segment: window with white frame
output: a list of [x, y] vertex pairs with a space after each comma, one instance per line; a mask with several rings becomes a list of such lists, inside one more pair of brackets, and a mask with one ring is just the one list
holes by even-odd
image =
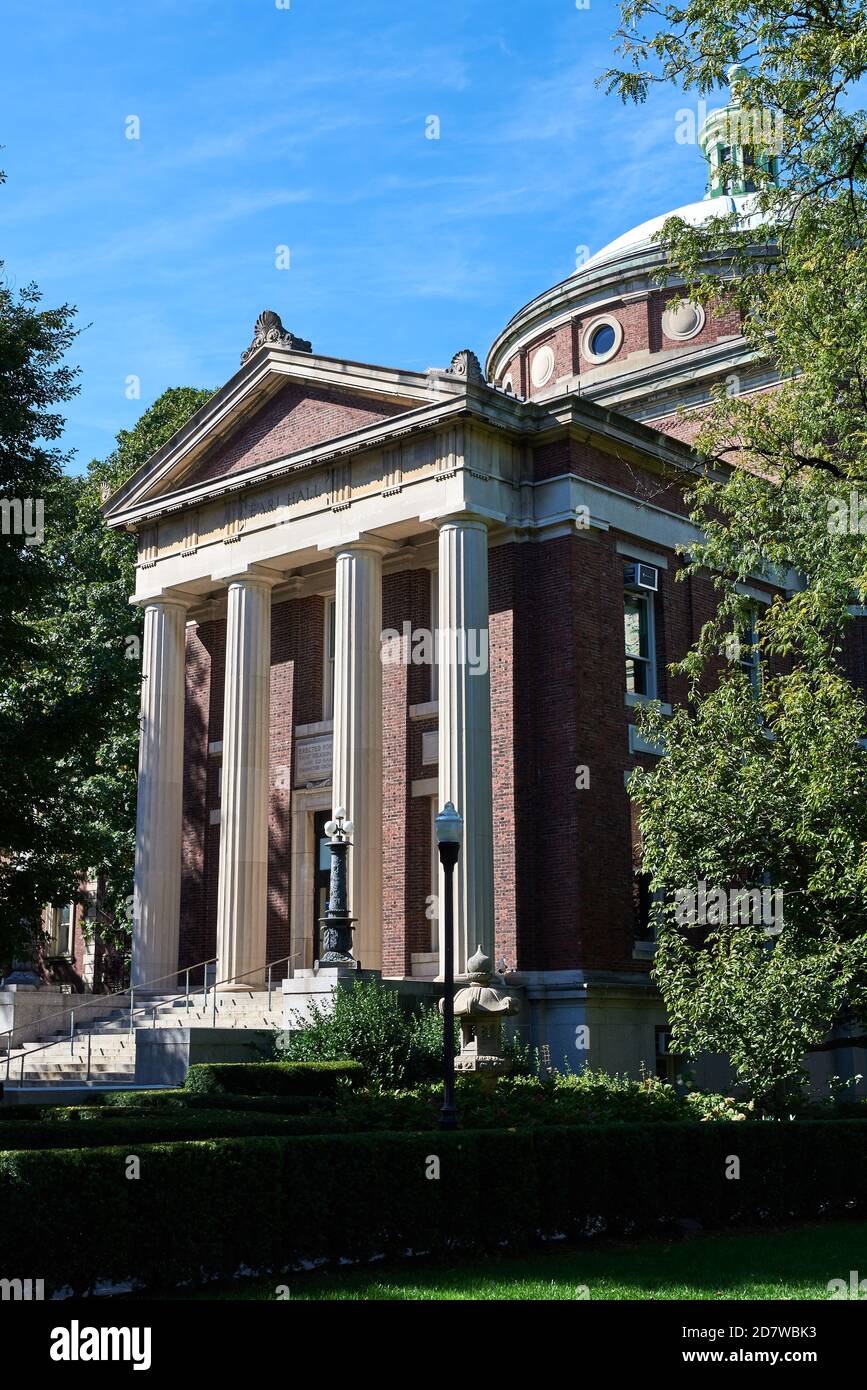
[[324, 598], [324, 640], [323, 647], [324, 653], [323, 668], [323, 718], [327, 720], [333, 718], [336, 639], [336, 599], [332, 596]]
[[754, 606], [749, 606], [737, 627], [737, 663], [748, 679], [755, 695], [759, 696], [761, 692], [761, 676], [757, 621], [758, 613]]
[[626, 693], [653, 699], [657, 693], [657, 677], [656, 673], [654, 604], [658, 571], [648, 564], [628, 563], [624, 565], [624, 620]]
[[74, 904], [67, 904], [61, 907], [55, 907], [51, 909], [48, 951], [51, 956], [67, 956], [71, 954], [72, 936], [72, 929], [74, 918]]

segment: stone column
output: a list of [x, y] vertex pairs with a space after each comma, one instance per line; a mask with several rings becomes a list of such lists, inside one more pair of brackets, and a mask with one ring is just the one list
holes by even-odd
[[175, 979], [162, 979], [178, 969], [181, 876], [185, 642], [186, 616], [190, 601], [185, 594], [168, 591], [144, 604], [144, 621], [134, 888], [132, 982], [139, 987], [153, 981], [155, 990], [165, 992], [173, 990]]
[[281, 576], [252, 563], [241, 573], [223, 578], [228, 585], [217, 927], [217, 979], [225, 982], [222, 989], [263, 987], [266, 960], [270, 683], [271, 591]]
[[[494, 953], [491, 713], [490, 695], [487, 527], [482, 520], [470, 516], [451, 518], [439, 523], [438, 619], [439, 629], [438, 795], [440, 808], [450, 799], [464, 819], [464, 841], [455, 872], [455, 974], [465, 974], [467, 961], [479, 945], [491, 959]], [[444, 876], [440, 868], [439, 881], [440, 903], [444, 893]]]
[[382, 677], [381, 658], [382, 604], [382, 546], [363, 538], [336, 550], [335, 659], [332, 797], [334, 810], [341, 805], [354, 825], [349, 862], [349, 911], [357, 920], [353, 935], [353, 953], [364, 969], [380, 970], [382, 966]]

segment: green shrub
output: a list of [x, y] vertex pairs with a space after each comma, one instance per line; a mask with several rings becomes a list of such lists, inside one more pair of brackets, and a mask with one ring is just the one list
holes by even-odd
[[[693, 1122], [704, 1118], [741, 1119], [741, 1108], [721, 1097], [702, 1096], [700, 1104], [681, 1097], [670, 1085], [650, 1078], [643, 1081], [586, 1071], [581, 1074], [546, 1078], [507, 1075], [496, 1078], [482, 1074], [458, 1075], [456, 1083], [456, 1099], [461, 1125], [468, 1128], [489, 1128], [644, 1122]], [[340, 1113], [350, 1120], [354, 1129], [430, 1129], [436, 1127], [443, 1094], [439, 1082], [396, 1091], [352, 1094], [341, 1102]]]
[[285, 1115], [329, 1113], [334, 1109], [334, 1098], [318, 1096], [282, 1096], [206, 1093], [181, 1088], [149, 1091], [126, 1091], [102, 1093], [100, 1103], [108, 1109], [146, 1111], [179, 1111], [203, 1108], [214, 1110], [224, 1109], [237, 1112], [250, 1111]]
[[302, 1096], [334, 1097], [340, 1085], [361, 1085], [364, 1080], [364, 1069], [357, 1062], [324, 1060], [311, 1062], [213, 1063], [194, 1064], [188, 1069], [184, 1090], [201, 1095], [297, 1097]]
[[179, 1112], [139, 1112], [124, 1110], [69, 1108], [63, 1117], [5, 1124], [0, 1132], [0, 1151], [66, 1148], [93, 1149], [121, 1144], [128, 1146], [174, 1141], [257, 1135], [319, 1133], [346, 1129], [347, 1122], [330, 1116], [280, 1115], [197, 1108]]
[[[696, 1108], [685, 1104], [671, 1087], [657, 1082], [641, 1083], [584, 1072], [581, 1076], [558, 1076], [543, 1080], [519, 1076], [458, 1075], [456, 1083], [456, 1100], [461, 1126], [474, 1129], [649, 1122], [694, 1121], [702, 1117]], [[339, 1112], [359, 1131], [373, 1129], [416, 1130], [437, 1128], [443, 1090], [438, 1082], [400, 1091], [382, 1091], [377, 1094], [357, 1093], [342, 1099]], [[738, 1114], [722, 1109], [717, 1118], [739, 1118]]]
[[[381, 1133], [210, 1139], [203, 1143], [163, 1143], [141, 1151], [141, 1179], [122, 1181], [127, 1147], [0, 1153], [0, 1189], [4, 1261], [9, 1269], [31, 1269], [36, 1248], [48, 1292], [68, 1286], [81, 1295], [103, 1280], [138, 1282], [149, 1288], [237, 1276], [239, 1269], [280, 1272], [303, 1261], [357, 1259], [467, 1248], [495, 1251], [555, 1236], [656, 1233], [684, 1217], [722, 1228], [867, 1213], [867, 1121], [805, 1121], [740, 1124], [737, 1133], [740, 1181], [725, 1178], [733, 1137], [729, 1123], [626, 1124], [439, 1133], [436, 1142], [440, 1180], [428, 1181], [431, 1135]], [[43, 1221], [34, 1247], [34, 1216], [51, 1192], [75, 1193], [61, 1221]]]
[[[310, 1018], [302, 1027], [283, 1036], [277, 1045], [282, 1056], [295, 1061], [332, 1061], [350, 1059], [362, 1064], [370, 1083], [382, 1087], [401, 1087], [436, 1078], [442, 1067], [443, 1022], [436, 1007], [424, 1006], [411, 1014], [405, 1011], [395, 990], [374, 981], [361, 980], [335, 993], [331, 1012], [314, 1001], [309, 1010]], [[457, 1047], [459, 1032], [456, 1024], [455, 1037]]]

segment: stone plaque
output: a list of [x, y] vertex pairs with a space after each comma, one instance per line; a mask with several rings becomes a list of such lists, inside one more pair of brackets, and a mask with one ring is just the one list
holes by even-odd
[[308, 783], [330, 779], [332, 770], [332, 755], [333, 745], [331, 734], [323, 736], [298, 740], [295, 752], [295, 770], [294, 783], [296, 787], [303, 787]]

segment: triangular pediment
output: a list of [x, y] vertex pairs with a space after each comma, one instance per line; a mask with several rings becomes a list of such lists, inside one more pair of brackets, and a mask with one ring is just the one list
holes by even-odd
[[183, 483], [190, 486], [232, 476], [401, 414], [414, 405], [412, 401], [396, 401], [363, 393], [304, 381], [287, 380], [269, 400], [224, 439], [218, 439], [201, 460], [183, 475]]
[[256, 355], [108, 500], [104, 513], [111, 524], [131, 507], [144, 508], [191, 488], [201, 492], [239, 475], [253, 474], [273, 463], [340, 439], [362, 434], [400, 415], [428, 405], [437, 397], [426, 374], [384, 368], [265, 347]]

